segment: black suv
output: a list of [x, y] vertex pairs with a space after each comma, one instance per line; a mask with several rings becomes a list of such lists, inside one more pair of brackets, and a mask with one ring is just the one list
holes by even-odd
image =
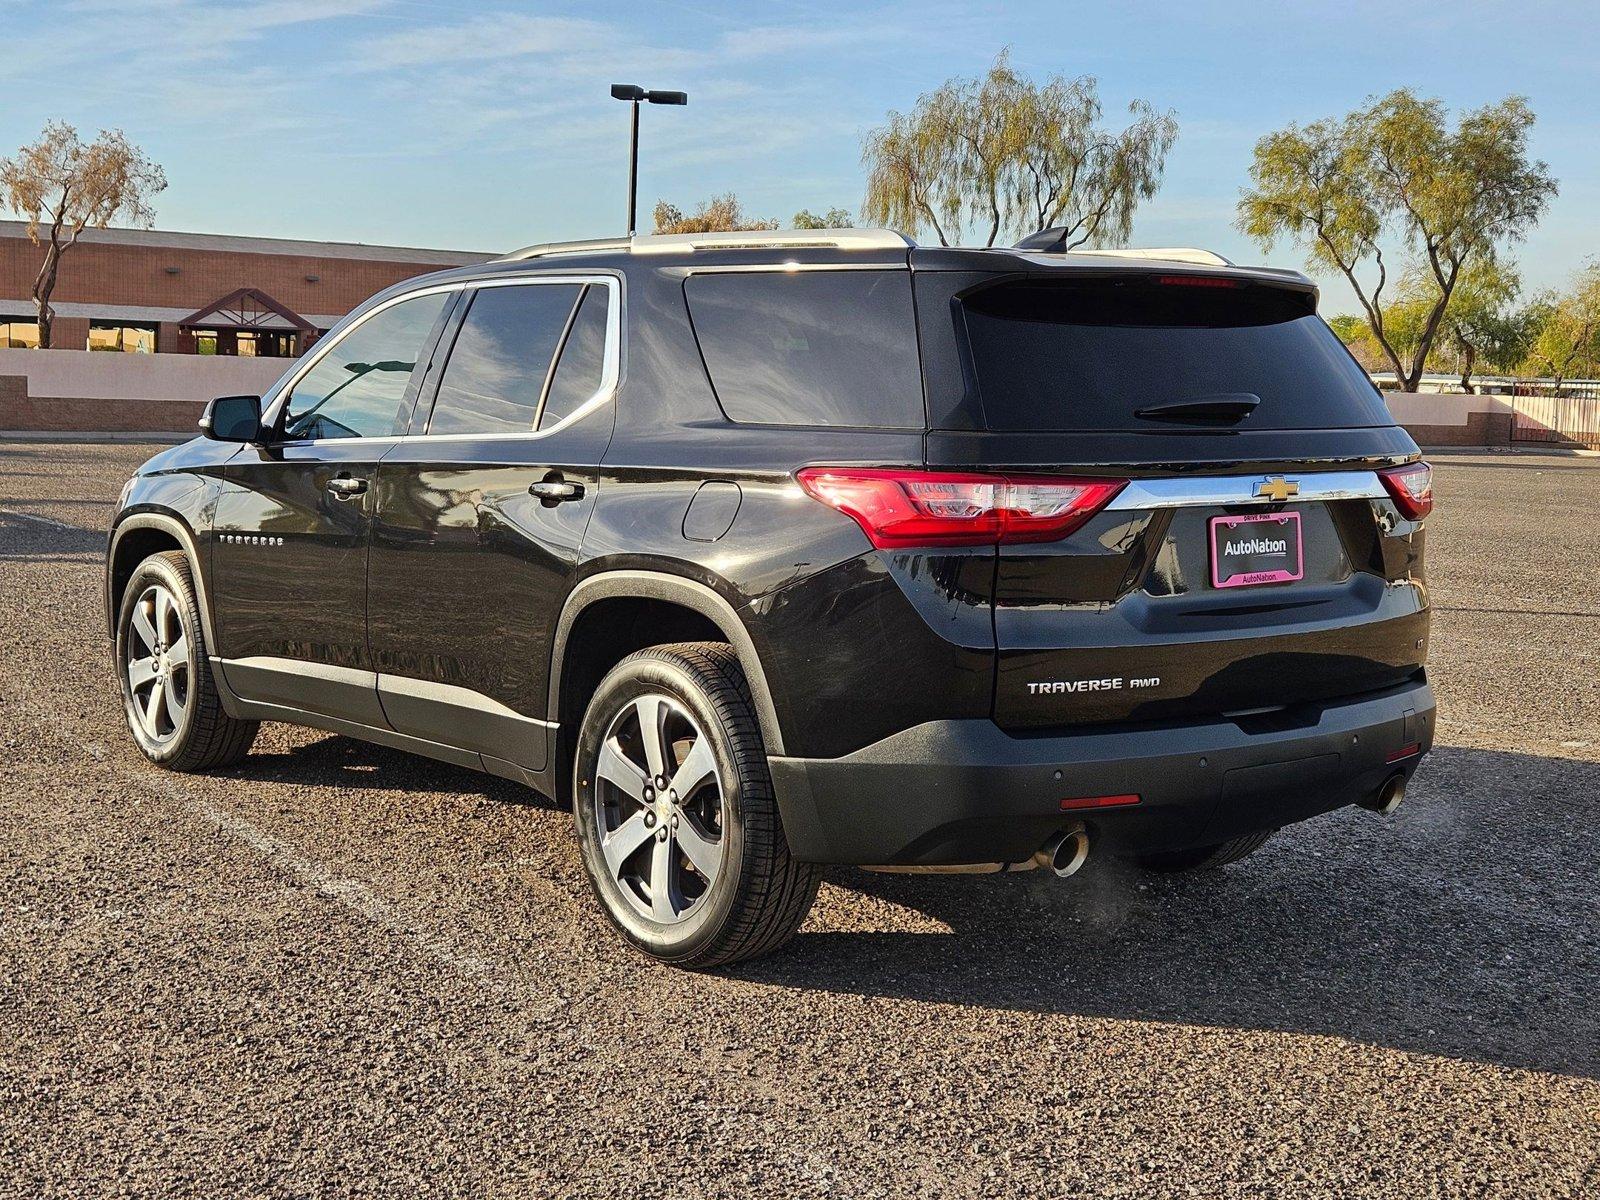
[[198, 439], [153, 457], [125, 488], [110, 533], [106, 595], [129, 728], [150, 760], [183, 771], [237, 763], [264, 719], [313, 726], [508, 776], [573, 807], [583, 858], [602, 907], [631, 943], [663, 960], [700, 967], [765, 953], [791, 936], [813, 902], [821, 863], [912, 870], [1075, 870], [1092, 851], [1164, 871], [1216, 866], [1250, 853], [1278, 827], [1351, 803], [1389, 812], [1432, 740], [1434, 703], [1423, 668], [1429, 624], [1422, 561], [1431, 472], [1363, 372], [1316, 313], [1316, 288], [1296, 272], [1235, 267], [1207, 252], [922, 248], [880, 230], [659, 237], [534, 247], [492, 263], [415, 279], [379, 295], [342, 321], [265, 396], [213, 400]]

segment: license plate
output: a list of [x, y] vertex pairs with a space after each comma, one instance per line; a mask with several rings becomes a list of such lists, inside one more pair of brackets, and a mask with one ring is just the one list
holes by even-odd
[[1218, 588], [1252, 586], [1301, 580], [1304, 574], [1301, 514], [1294, 512], [1213, 517], [1210, 524], [1212, 584]]

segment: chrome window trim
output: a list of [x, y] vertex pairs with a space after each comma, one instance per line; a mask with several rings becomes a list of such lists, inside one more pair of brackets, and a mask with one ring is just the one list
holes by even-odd
[[[1204, 477], [1170, 477], [1132, 480], [1106, 507], [1107, 512], [1210, 505], [1270, 504], [1275, 502], [1254, 493], [1257, 486], [1281, 473], [1257, 473], [1248, 475]], [[1326, 472], [1281, 472], [1282, 478], [1299, 484], [1299, 492], [1286, 503], [1381, 498], [1389, 495], [1374, 471], [1330, 471]]]
[[621, 382], [622, 315], [623, 307], [621, 274], [597, 271], [588, 272], [518, 274], [514, 276], [462, 280], [426, 286], [393, 297], [369, 309], [336, 336], [325, 339], [281, 381], [263, 418], [263, 425], [275, 425], [296, 385], [324, 356], [373, 316], [401, 303], [428, 295], [459, 292], [486, 287], [533, 286], [548, 284], [603, 285], [607, 290], [607, 334], [603, 353], [602, 376], [598, 390], [563, 419], [548, 428], [495, 433], [433, 434], [395, 434], [363, 438], [289, 439], [271, 443], [276, 446], [318, 446], [326, 444], [380, 444], [400, 442], [447, 441], [525, 440], [547, 437], [579, 421], [614, 398]]

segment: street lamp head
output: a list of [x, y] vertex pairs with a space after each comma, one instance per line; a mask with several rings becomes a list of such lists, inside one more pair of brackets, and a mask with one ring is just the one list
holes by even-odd
[[630, 84], [614, 84], [609, 88], [612, 98], [625, 101], [640, 102], [645, 100], [648, 94], [644, 88], [638, 85]]
[[687, 105], [687, 93], [680, 91], [672, 91], [652, 90], [646, 93], [646, 98], [651, 104], [682, 105]]

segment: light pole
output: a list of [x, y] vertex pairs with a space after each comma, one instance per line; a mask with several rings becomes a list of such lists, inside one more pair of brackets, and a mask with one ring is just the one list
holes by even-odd
[[628, 215], [627, 227], [629, 238], [634, 237], [636, 230], [636, 212], [640, 103], [645, 102], [656, 104], [684, 105], [688, 102], [686, 92], [677, 91], [647, 90], [636, 84], [612, 84], [610, 90], [611, 97], [632, 103]]

